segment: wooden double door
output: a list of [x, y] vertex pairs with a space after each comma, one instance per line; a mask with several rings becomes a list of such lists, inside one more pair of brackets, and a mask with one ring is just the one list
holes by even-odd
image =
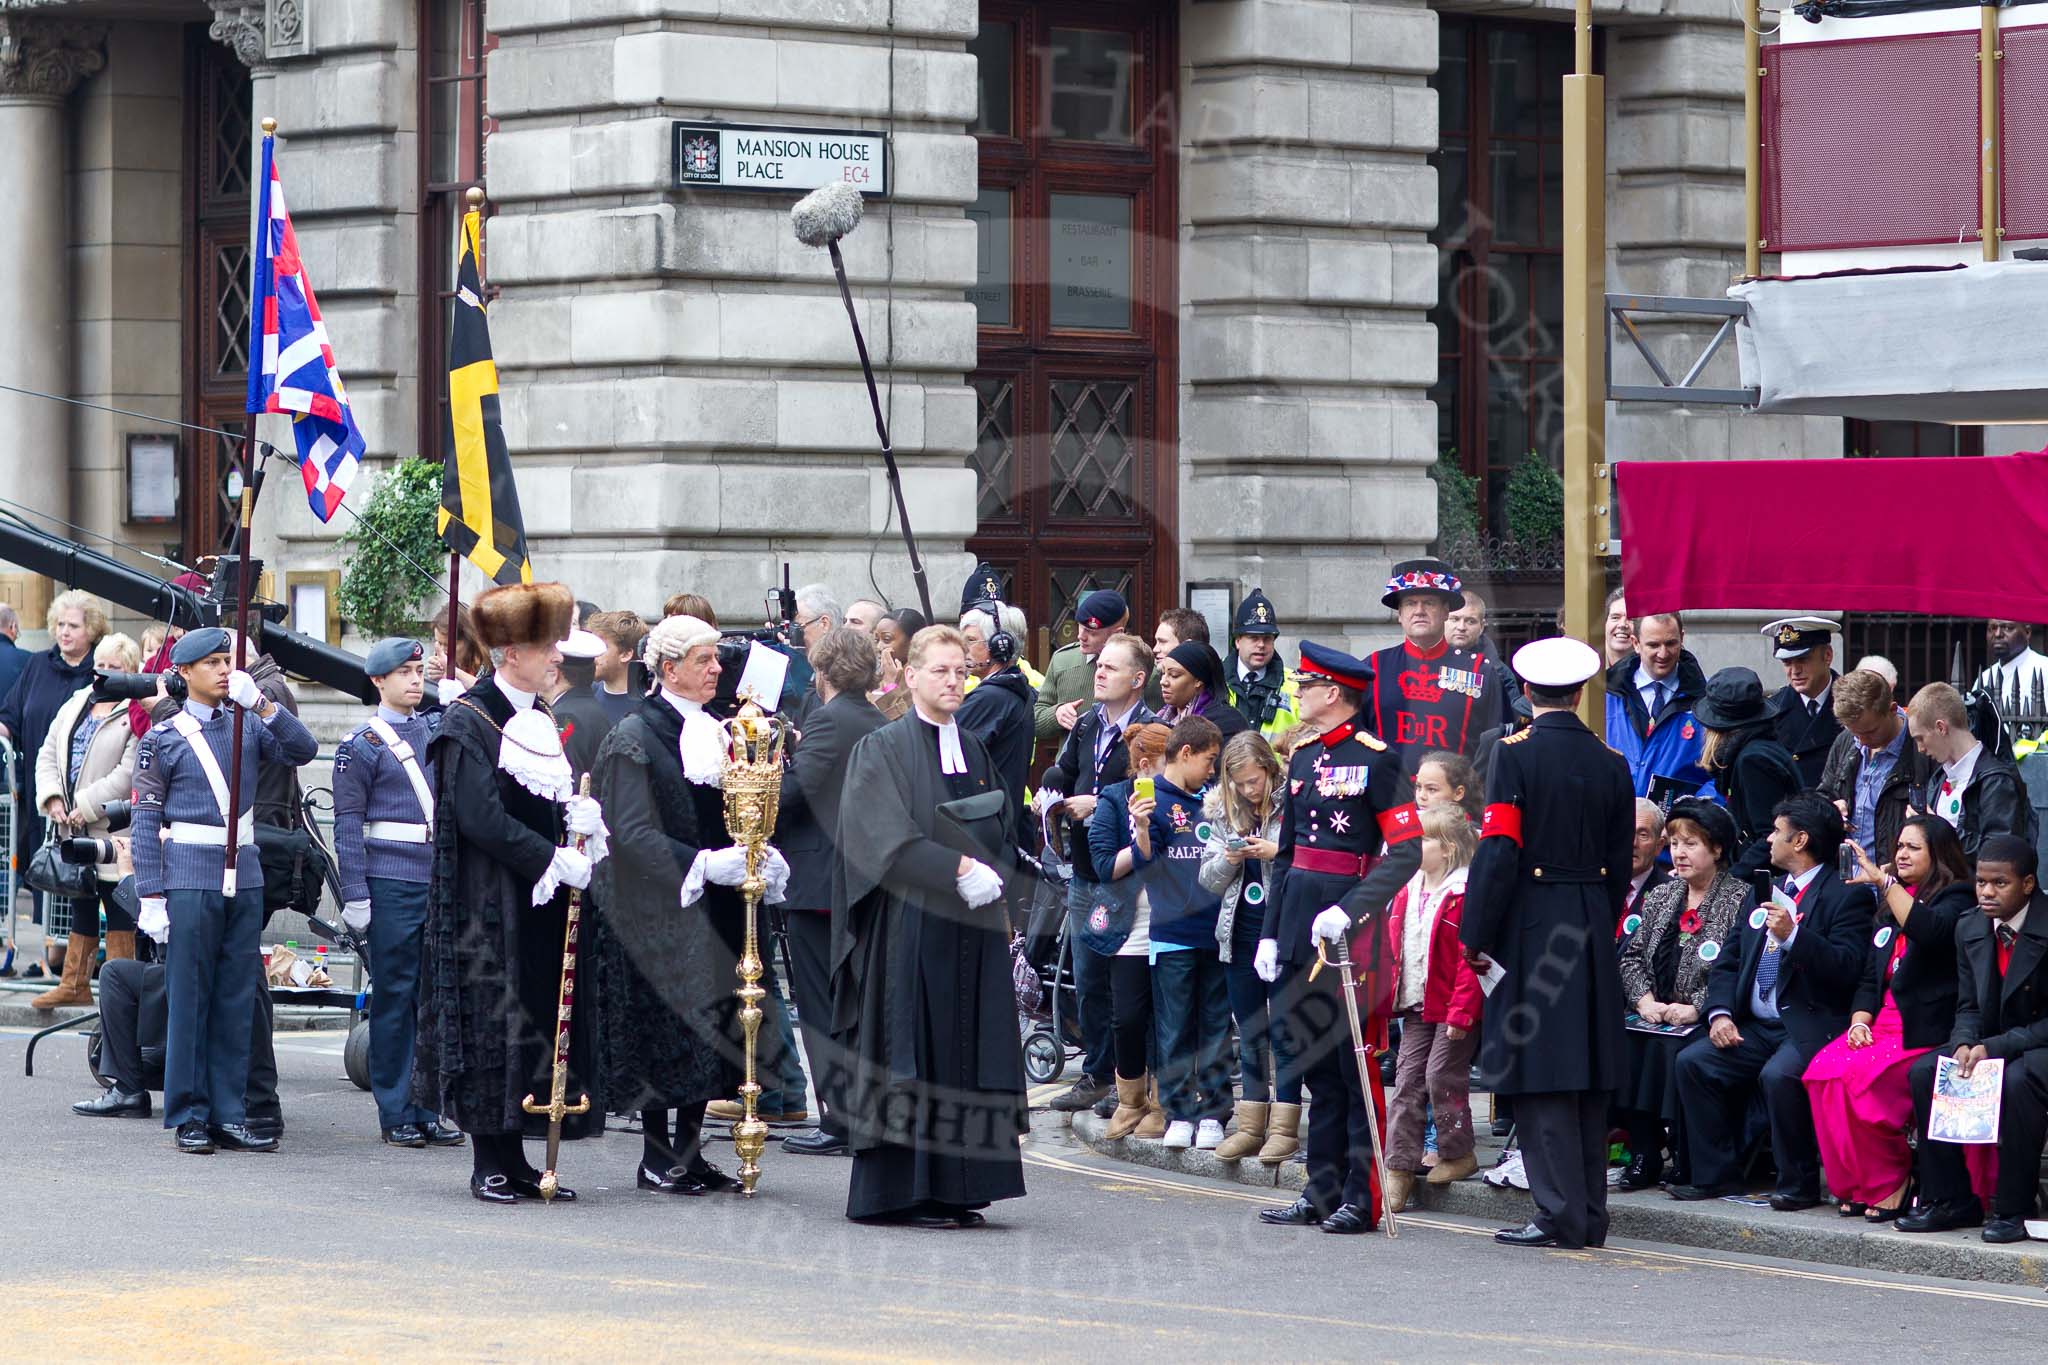
[[1006, 575], [1005, 594], [1026, 611], [1033, 628], [1030, 656], [1040, 661], [1072, 635], [1075, 604], [1094, 588], [1116, 588], [1131, 602], [1134, 624], [1142, 634], [1177, 594], [1175, 356], [1177, 338], [1174, 3], [1031, 3], [985, 0], [975, 44], [980, 80], [977, 286], [970, 292], [979, 314], [977, 401], [978, 532], [967, 548]]

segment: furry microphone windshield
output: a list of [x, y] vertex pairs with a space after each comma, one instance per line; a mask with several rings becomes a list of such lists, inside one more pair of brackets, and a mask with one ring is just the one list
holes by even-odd
[[822, 247], [831, 245], [856, 228], [863, 217], [862, 193], [848, 183], [833, 183], [815, 190], [797, 202], [790, 211], [791, 224], [797, 239], [807, 246]]

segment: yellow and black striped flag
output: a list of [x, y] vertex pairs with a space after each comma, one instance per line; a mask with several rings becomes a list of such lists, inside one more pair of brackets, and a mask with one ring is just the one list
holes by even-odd
[[444, 542], [499, 585], [534, 581], [509, 454], [502, 432], [498, 383], [487, 326], [479, 265], [480, 213], [473, 209], [463, 216], [450, 347], [448, 383], [449, 419], [437, 532]]

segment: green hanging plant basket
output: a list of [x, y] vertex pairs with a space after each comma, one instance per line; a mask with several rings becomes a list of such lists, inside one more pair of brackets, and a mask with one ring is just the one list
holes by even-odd
[[413, 634], [424, 618], [420, 606], [439, 587], [432, 571], [445, 565], [447, 553], [435, 530], [444, 469], [439, 461], [415, 458], [401, 462], [379, 479], [353, 527], [343, 536], [344, 566], [339, 598], [340, 615], [357, 631], [370, 638]]

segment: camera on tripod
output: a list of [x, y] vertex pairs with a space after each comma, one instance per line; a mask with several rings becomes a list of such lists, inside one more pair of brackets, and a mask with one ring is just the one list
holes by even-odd
[[[81, 865], [95, 865], [116, 862], [118, 854], [113, 839], [99, 836], [73, 836], [59, 841], [59, 856], [64, 862]], [[132, 821], [133, 802], [125, 800], [110, 801], [102, 808], [102, 817], [112, 833], [127, 829]]]

